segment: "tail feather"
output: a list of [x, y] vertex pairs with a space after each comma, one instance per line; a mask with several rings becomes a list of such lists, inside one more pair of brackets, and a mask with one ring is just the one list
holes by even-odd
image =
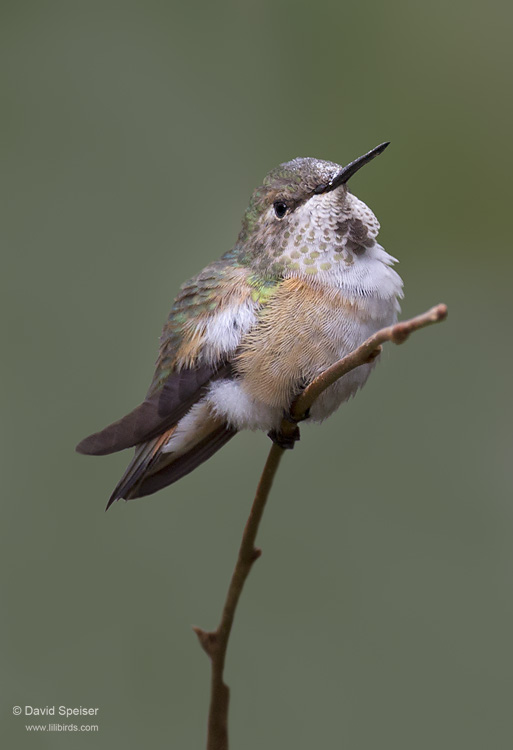
[[113, 502], [125, 496], [130, 490], [142, 477], [145, 473], [150, 472], [152, 467], [158, 460], [161, 454], [161, 448], [169, 439], [177, 427], [175, 426], [157, 438], [136, 447], [135, 454], [124, 474], [116, 486], [109, 499], [106, 509], [107, 510]]
[[209, 458], [238, 432], [210, 413], [208, 405], [204, 403], [197, 403], [181, 421], [158, 437], [137, 446], [135, 454], [126, 471], [114, 490], [107, 504], [107, 509], [117, 500], [123, 498], [127, 500], [151, 494], [183, 477]]

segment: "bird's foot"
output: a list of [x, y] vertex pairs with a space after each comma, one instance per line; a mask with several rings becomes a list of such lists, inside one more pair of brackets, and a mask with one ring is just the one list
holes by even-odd
[[285, 434], [285, 433], [279, 430], [272, 430], [267, 433], [271, 440], [277, 445], [283, 449], [293, 449], [296, 441], [300, 440], [300, 431], [297, 423], [293, 422], [295, 426], [290, 433]]
[[295, 418], [290, 411], [285, 410], [283, 413], [283, 417], [287, 422], [291, 424], [296, 425], [300, 422], [305, 420], [309, 418], [310, 414], [310, 408], [308, 408], [307, 411], [298, 418]]

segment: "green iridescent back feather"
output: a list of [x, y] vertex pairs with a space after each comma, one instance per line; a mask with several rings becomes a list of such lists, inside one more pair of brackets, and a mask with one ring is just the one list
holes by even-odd
[[251, 269], [243, 264], [235, 262], [229, 257], [224, 257], [204, 268], [200, 273], [183, 284], [174, 302], [161, 335], [159, 356], [157, 361], [155, 374], [148, 393], [149, 396], [161, 387], [168, 376], [176, 369], [176, 355], [186, 335], [199, 321], [221, 309], [226, 301], [226, 295], [230, 288], [229, 279], [234, 269], [244, 267], [247, 272], [241, 280], [239, 275], [238, 283], [247, 283], [252, 299], [255, 303], [263, 305], [267, 302], [280, 280], [279, 278], [264, 279], [252, 273]]

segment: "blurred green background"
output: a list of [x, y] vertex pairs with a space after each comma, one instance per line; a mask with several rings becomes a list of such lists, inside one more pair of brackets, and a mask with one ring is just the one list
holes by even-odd
[[[160, 330], [179, 284], [233, 245], [250, 193], [271, 167], [296, 156], [313, 156], [346, 163], [383, 140], [393, 141], [387, 153], [355, 177], [351, 189], [372, 207], [382, 222], [381, 241], [399, 259], [406, 292], [402, 313], [411, 316], [442, 300], [451, 308], [448, 322], [415, 335], [404, 347], [389, 347], [365, 390], [321, 427], [304, 426], [301, 444], [283, 462], [258, 538], [263, 550], [242, 598], [229, 651], [226, 676], [232, 691], [230, 719], [232, 748], [472, 749], [513, 747], [513, 523], [511, 439], [511, 172], [513, 111], [511, 97], [511, 5], [504, 2], [282, 2], [44, 1], [3, 0], [1, 7], [2, 151], [1, 177], [3, 413], [1, 566], [2, 574], [2, 746], [16, 748], [200, 748], [204, 746], [210, 667], [190, 628], [216, 626], [244, 524], [270, 442], [263, 434], [243, 434], [190, 476], [150, 499], [118, 504], [105, 516], [105, 501], [128, 461], [128, 454], [93, 460], [73, 453], [76, 441], [137, 405], [151, 380]], [[98, 706], [99, 734], [27, 734], [12, 706]]]

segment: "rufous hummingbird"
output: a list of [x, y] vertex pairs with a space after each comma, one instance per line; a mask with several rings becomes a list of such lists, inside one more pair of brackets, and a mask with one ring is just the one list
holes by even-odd
[[[397, 321], [403, 281], [391, 267], [395, 261], [376, 240], [380, 224], [370, 209], [346, 189], [349, 178], [389, 145], [387, 141], [345, 166], [312, 158], [296, 158], [273, 169], [252, 195], [235, 247], [181, 286], [163, 330], [155, 374], [145, 400], [125, 417], [83, 440], [76, 449], [83, 454], [103, 455], [135, 446], [135, 455], [108, 502], [146, 496], [176, 481], [207, 460], [241, 429], [263, 429], [279, 442], [279, 425], [294, 399], [314, 377], [353, 350], [376, 331]], [[308, 419], [321, 422], [365, 384], [374, 362], [356, 368], [327, 389], [313, 404]]]

